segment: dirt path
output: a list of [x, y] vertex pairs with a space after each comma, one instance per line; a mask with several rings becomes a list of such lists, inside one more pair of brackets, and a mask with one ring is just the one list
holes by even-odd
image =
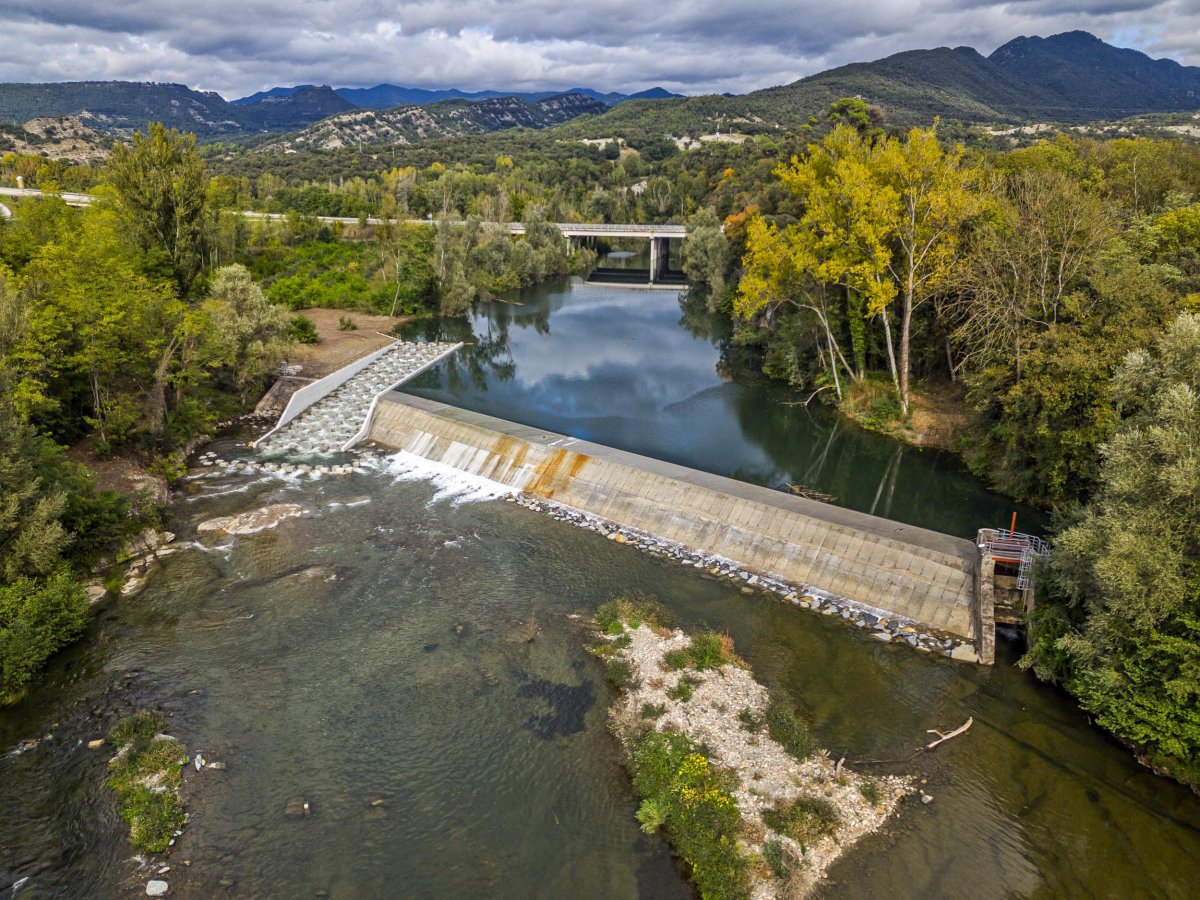
[[[313, 320], [320, 342], [310, 345], [296, 344], [289, 357], [288, 363], [304, 367], [298, 374], [305, 378], [320, 378], [392, 342], [396, 338], [387, 336], [408, 318], [373, 315], [334, 309], [306, 309], [297, 312]], [[358, 327], [355, 331], [339, 331], [339, 319], [346, 317]]]

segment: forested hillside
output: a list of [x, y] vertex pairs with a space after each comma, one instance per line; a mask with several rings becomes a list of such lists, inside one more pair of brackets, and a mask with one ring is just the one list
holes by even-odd
[[757, 133], [800, 129], [840, 97], [857, 97], [884, 110], [892, 124], [927, 124], [935, 117], [967, 123], [1080, 122], [1119, 119], [1143, 113], [1200, 110], [1200, 69], [1165, 60], [1153, 60], [1138, 51], [1116, 48], [1080, 31], [1046, 38], [1017, 38], [985, 57], [968, 47], [905, 51], [880, 60], [843, 66], [784, 85], [737, 96], [706, 96], [622, 105], [603, 117], [574, 126], [574, 133], [595, 137], [614, 135], [635, 138], [648, 134], [701, 135], [718, 129]]

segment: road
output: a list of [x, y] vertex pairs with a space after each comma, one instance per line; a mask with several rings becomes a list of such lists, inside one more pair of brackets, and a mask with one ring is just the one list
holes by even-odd
[[[655, 225], [627, 224], [556, 223], [557, 227], [568, 237], [684, 238], [687, 234], [687, 226], [670, 224]], [[69, 206], [81, 207], [90, 205], [94, 200], [89, 194], [63, 192], [56, 194]], [[34, 189], [0, 187], [0, 196], [23, 198], [47, 196], [45, 192]], [[369, 225], [392, 224], [398, 223], [432, 225], [436, 223], [431, 219], [385, 219], [369, 217], [364, 222]], [[358, 225], [365, 220], [356, 217], [340, 217], [316, 216], [316, 220], [325, 223], [339, 223], [345, 225]], [[286, 214], [242, 211], [245, 218], [274, 221], [287, 219]], [[514, 222], [505, 225], [511, 234], [523, 234], [525, 230], [524, 223]], [[11, 214], [7, 207], [0, 206], [0, 217], [9, 218]], [[463, 225], [463, 221], [452, 221], [453, 225]]]

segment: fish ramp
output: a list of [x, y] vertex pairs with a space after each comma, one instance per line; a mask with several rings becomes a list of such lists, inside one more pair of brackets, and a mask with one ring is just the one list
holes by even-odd
[[802, 587], [822, 591], [910, 620], [926, 629], [974, 642], [983, 662], [991, 662], [989, 622], [981, 620], [976, 599], [980, 552], [970, 541], [650, 458], [394, 391], [380, 397], [368, 430], [368, 439], [494, 481], [526, 495], [541, 498], [608, 521], [672, 540], [690, 549], [727, 558], [752, 571]]

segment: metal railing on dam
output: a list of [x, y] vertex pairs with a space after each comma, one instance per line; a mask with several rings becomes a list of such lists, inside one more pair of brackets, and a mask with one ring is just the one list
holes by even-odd
[[736, 562], [744, 569], [797, 586], [827, 592], [888, 616], [909, 620], [922, 628], [972, 642], [981, 662], [992, 663], [994, 625], [976, 602], [979, 554], [974, 543], [954, 537], [506, 421], [394, 391], [381, 398], [369, 428], [368, 439], [500, 483], [518, 492], [675, 542], [684, 547]]

